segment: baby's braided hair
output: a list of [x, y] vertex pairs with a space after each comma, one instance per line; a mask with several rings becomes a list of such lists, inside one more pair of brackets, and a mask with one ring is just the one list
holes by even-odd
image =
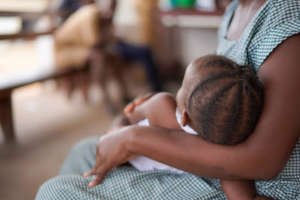
[[226, 57], [214, 55], [203, 57], [199, 63], [195, 62], [194, 64], [199, 64], [200, 70], [203, 70], [205, 75], [201, 82], [197, 84], [188, 97], [188, 112], [190, 115], [196, 130], [205, 140], [215, 143], [225, 145], [233, 145], [241, 142], [247, 138], [254, 130], [260, 116], [263, 106], [263, 86], [252, 67], [248, 66], [240, 66]]

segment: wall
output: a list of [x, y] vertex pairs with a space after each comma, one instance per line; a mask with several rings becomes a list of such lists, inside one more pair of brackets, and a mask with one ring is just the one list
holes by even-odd
[[[160, 37], [158, 46], [156, 49], [162, 62], [167, 62], [167, 60], [178, 59], [185, 65], [189, 63], [194, 59], [203, 55], [211, 53], [215, 53], [217, 45], [217, 30], [221, 21], [221, 17], [215, 16], [180, 16], [176, 17], [162, 17], [161, 20], [163, 26], [159, 27], [159, 31]], [[118, 34], [122, 37], [132, 41], [136, 38], [139, 32], [135, 29], [138, 19], [134, 9], [134, 0], [119, 0], [119, 5], [117, 11], [115, 22], [117, 26]]]
[[178, 50], [179, 52], [180, 60], [186, 65], [189, 63], [193, 60], [203, 55], [215, 53], [217, 46], [217, 29], [201, 28], [184, 28], [179, 31], [179, 43], [180, 45]]

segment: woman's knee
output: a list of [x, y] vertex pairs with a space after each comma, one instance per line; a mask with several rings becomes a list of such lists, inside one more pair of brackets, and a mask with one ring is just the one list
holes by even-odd
[[56, 177], [47, 181], [41, 185], [36, 196], [35, 200], [54, 200], [63, 199], [62, 197], [63, 191], [60, 191], [64, 188], [60, 187], [61, 183], [61, 177]]
[[78, 199], [78, 192], [80, 192], [79, 188], [83, 189], [81, 188], [87, 189], [88, 187], [88, 180], [87, 180], [80, 176], [68, 175], [70, 176], [58, 176], [51, 179], [47, 181], [40, 187], [36, 196], [35, 200], [61, 200]]
[[80, 174], [84, 173], [90, 170], [93, 166], [95, 162], [96, 156], [96, 147], [98, 139], [99, 138], [89, 138], [91, 139], [87, 139], [83, 140], [74, 146], [66, 158], [62, 166], [60, 173], [61, 175]]
[[84, 152], [90, 151], [88, 152], [95, 152], [96, 154], [96, 150], [95, 148], [97, 144], [98, 138], [89, 138], [87, 139], [81, 140], [81, 141], [74, 145], [74, 146], [71, 150], [71, 154], [77, 154], [75, 155], [82, 154]]

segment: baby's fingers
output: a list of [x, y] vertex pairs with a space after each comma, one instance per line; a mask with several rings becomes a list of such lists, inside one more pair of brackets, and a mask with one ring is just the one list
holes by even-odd
[[135, 108], [135, 107], [134, 103], [132, 103], [128, 104], [124, 109], [124, 113], [126, 114], [129, 114], [133, 112]]
[[132, 102], [127, 105], [124, 109], [124, 113], [127, 114], [129, 114], [133, 112], [135, 108], [136, 107], [142, 104], [149, 99], [154, 95], [153, 93], [149, 93], [147, 94], [137, 98]]

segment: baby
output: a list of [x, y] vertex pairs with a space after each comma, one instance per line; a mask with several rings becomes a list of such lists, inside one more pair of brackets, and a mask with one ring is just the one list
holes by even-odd
[[[216, 144], [225, 145], [234, 145], [243, 141], [253, 132], [262, 110], [263, 106], [263, 87], [252, 68], [248, 66], [241, 66], [222, 56], [213, 55], [209, 55], [200, 58], [193, 62], [186, 70], [182, 85], [177, 93], [176, 100], [171, 94], [165, 93], [159, 93], [153, 96], [132, 111], [125, 110], [125, 114], [130, 124], [137, 124], [147, 126], [159, 126], [171, 129], [181, 130], [201, 137], [205, 140]], [[225, 193], [230, 200], [239, 199], [268, 199], [263, 197], [257, 197], [253, 181], [229, 181], [221, 180], [222, 186]], [[155, 170], [167, 170], [179, 173], [184, 173], [182, 171], [142, 156], [138, 156], [129, 162], [130, 164], [140, 171]]]

